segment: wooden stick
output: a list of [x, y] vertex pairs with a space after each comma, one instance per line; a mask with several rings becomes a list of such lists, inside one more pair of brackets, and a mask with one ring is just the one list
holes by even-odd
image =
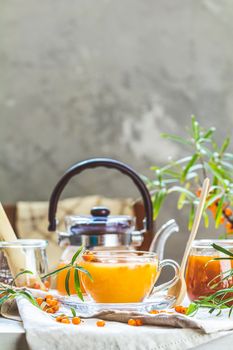
[[193, 224], [185, 250], [181, 264], [181, 273], [185, 274], [184, 273], [187, 261], [190, 251], [193, 242], [196, 236], [200, 223], [205, 204], [209, 191], [209, 186], [210, 182], [209, 178], [205, 178], [202, 188], [201, 193], [199, 204], [197, 207], [197, 211], [196, 211], [194, 220]]
[[210, 181], [207, 177], [203, 183], [199, 204], [198, 204], [192, 228], [185, 250], [181, 264], [180, 273], [178, 281], [168, 290], [168, 295], [171, 295], [176, 297], [176, 303], [174, 304], [178, 305], [182, 302], [185, 296], [187, 287], [186, 288], [186, 283], [184, 275], [185, 273], [185, 269], [187, 261], [194, 238], [195, 239], [199, 226], [207, 197], [209, 192], [209, 187]]

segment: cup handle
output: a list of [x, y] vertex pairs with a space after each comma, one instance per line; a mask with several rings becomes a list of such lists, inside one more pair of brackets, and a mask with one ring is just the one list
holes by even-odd
[[162, 260], [159, 264], [159, 266], [158, 273], [159, 271], [159, 274], [163, 267], [168, 266], [174, 267], [173, 268], [175, 272], [175, 275], [171, 280], [164, 283], [158, 286], [153, 288], [150, 295], [151, 296], [156, 293], [169, 288], [176, 284], [179, 279], [180, 272], [180, 268], [179, 264], [175, 261], [170, 259], [164, 259], [166, 260]]

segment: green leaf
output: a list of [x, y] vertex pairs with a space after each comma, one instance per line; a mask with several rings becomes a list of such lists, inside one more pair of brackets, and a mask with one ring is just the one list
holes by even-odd
[[16, 279], [20, 276], [24, 274], [29, 274], [33, 275], [33, 272], [29, 270], [25, 270], [21, 272], [20, 272], [17, 274], [16, 275], [12, 282], [11, 281], [11, 286], [13, 286], [15, 282]]
[[168, 169], [171, 168], [173, 168], [182, 164], [185, 163], [189, 162], [191, 160], [192, 156], [188, 156], [184, 157], [175, 161], [172, 161], [165, 166], [160, 168], [160, 171], [163, 172]]
[[233, 310], [233, 306], [230, 308], [229, 315], [227, 316], [231, 317], [231, 314]]
[[74, 283], [76, 292], [79, 298], [83, 301], [84, 301], [84, 299], [81, 291], [79, 278], [78, 271], [79, 270], [75, 269], [74, 274]]
[[223, 258], [225, 257], [221, 257], [219, 258], [215, 258], [212, 260], [233, 260], [233, 256], [231, 259], [231, 257]]
[[192, 202], [190, 211], [189, 215], [188, 230], [190, 231], [192, 229], [194, 218], [195, 210], [194, 205]]
[[[216, 288], [212, 286], [216, 286], [218, 285], [223, 281], [226, 279], [229, 279], [233, 274], [233, 270], [232, 268], [223, 272], [225, 273], [223, 275], [222, 271], [220, 274], [218, 274], [212, 279], [208, 282], [208, 286], [212, 287], [210, 288]], [[207, 264], [213, 261], [218, 260], [223, 260], [221, 259], [225, 260], [225, 259], [229, 260], [233, 259], [233, 258], [228, 257], [226, 258], [214, 258], [209, 261], [208, 262]], [[222, 278], [219, 282], [215, 283], [213, 282], [220, 277], [226, 274], [226, 276]]]
[[30, 301], [34, 306], [38, 307], [38, 304], [33, 296], [28, 292], [24, 290], [25, 291], [17, 291], [17, 296], [18, 294], [24, 297]]
[[233, 257], [233, 253], [226, 249], [214, 243], [212, 245], [215, 250], [216, 248], [216, 250], [221, 252], [231, 257]]
[[169, 134], [165, 133], [162, 133], [161, 135], [162, 137], [170, 140], [173, 141], [186, 145], [192, 145], [192, 142], [179, 136]]
[[186, 315], [193, 315], [198, 311], [199, 307], [199, 305], [193, 302], [192, 304], [191, 302], [186, 312]]
[[216, 128], [215, 127], [211, 127], [211, 128], [207, 130], [207, 131], [203, 136], [202, 135], [203, 139], [207, 139], [211, 137], [216, 130]]
[[65, 280], [65, 288], [68, 295], [70, 296], [69, 282], [70, 278], [70, 274], [71, 270], [68, 270]]
[[229, 160], [233, 160], [233, 153], [224, 153], [222, 157], [223, 157], [223, 159]]
[[191, 159], [186, 166], [183, 171], [181, 177], [181, 182], [184, 182], [188, 173], [190, 169], [195, 163], [199, 157], [199, 155], [195, 153], [192, 157]]
[[69, 265], [65, 265], [65, 266], [55, 270], [43, 276], [42, 275], [42, 279], [44, 279], [50, 276], [57, 274], [62, 271], [67, 269], [71, 267], [71, 264], [67, 264]]
[[6, 287], [5, 290], [7, 293], [14, 294], [17, 292], [11, 288]]
[[70, 309], [72, 313], [73, 317], [76, 317], [76, 310], [75, 309], [71, 307]]
[[199, 152], [203, 155], [208, 156], [206, 157], [212, 158], [213, 154], [207, 147], [203, 146], [203, 144], [200, 144], [199, 147]]
[[177, 172], [170, 169], [165, 169], [163, 172], [163, 174], [165, 174], [169, 176], [173, 176], [172, 177], [179, 180], [181, 175], [179, 175], [181, 174]]
[[199, 139], [200, 135], [200, 127], [198, 122], [197, 121], [195, 116], [193, 115], [191, 116], [192, 120], [192, 124], [193, 136], [196, 142]]
[[71, 263], [73, 266], [77, 258], [83, 250], [84, 248], [82, 245], [76, 252], [73, 256], [71, 262]]
[[190, 191], [186, 188], [179, 186], [175, 186], [171, 187], [168, 191], [168, 195], [169, 194], [173, 192], [177, 192], [186, 194], [187, 197], [191, 200], [195, 200], [196, 198], [196, 196]]
[[85, 274], [89, 277], [92, 282], [93, 280], [93, 279], [90, 273], [88, 272], [90, 271], [88, 271], [84, 268], [80, 266], [76, 265], [75, 268], [77, 270]]
[[158, 215], [164, 201], [167, 194], [166, 189], [162, 189], [158, 191], [157, 191], [154, 197], [153, 205], [154, 211], [154, 219], [156, 219]]
[[207, 165], [207, 166], [214, 176], [218, 177], [217, 178], [224, 186], [225, 188], [225, 179], [226, 179], [232, 182], [230, 177], [228, 173], [222, 169], [219, 168], [215, 163], [209, 162]]
[[205, 209], [206, 209], [214, 203], [217, 202], [215, 201], [222, 197], [223, 193], [222, 192], [220, 193], [215, 194], [211, 196], [210, 196], [205, 205]]
[[188, 170], [192, 172], [193, 172], [197, 170], [203, 169], [203, 164], [199, 163], [194, 165]]
[[[185, 203], [185, 201], [187, 193], [184, 191], [182, 191], [180, 195], [177, 203], [177, 207], [179, 210], [182, 209]], [[190, 183], [187, 183], [185, 186], [185, 190], [186, 188], [187, 192], [190, 187]]]
[[4, 296], [0, 298], [0, 305], [1, 305], [6, 301], [9, 299], [9, 295], [4, 295]]
[[[177, 183], [179, 181], [176, 179], [163, 179], [162, 184], [166, 185], [165, 184]], [[161, 182], [157, 181], [153, 181], [153, 185], [159, 187], [161, 184]]]
[[223, 213], [223, 207], [225, 199], [225, 196], [222, 196], [218, 202], [217, 210], [215, 220], [215, 227], [218, 228], [219, 226], [221, 217]]
[[228, 147], [230, 143], [230, 139], [228, 136], [224, 141], [222, 146], [220, 150], [220, 155], [222, 156], [224, 152], [225, 152]]
[[207, 213], [205, 212], [207, 211], [203, 211], [204, 224], [207, 229], [209, 226], [209, 218]]
[[233, 164], [229, 164], [231, 163], [225, 161], [221, 161], [221, 165], [222, 165], [227, 168], [231, 170], [233, 170]]
[[[152, 166], [151, 165], [150, 170], [155, 171], [159, 170], [161, 168], [157, 166]], [[143, 180], [143, 177], [142, 178]]]

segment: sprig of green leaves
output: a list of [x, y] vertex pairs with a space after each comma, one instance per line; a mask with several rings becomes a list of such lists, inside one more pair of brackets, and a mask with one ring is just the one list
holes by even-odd
[[[180, 194], [176, 205], [180, 210], [188, 206], [190, 211], [188, 227], [192, 228], [193, 211], [199, 202], [199, 198], [196, 193], [198, 189], [202, 187], [202, 183], [205, 177], [209, 177], [212, 181], [209, 195], [206, 204], [205, 210], [217, 201], [219, 202], [215, 219], [216, 228], [218, 228], [223, 214], [223, 210], [226, 202], [229, 206], [233, 206], [233, 154], [228, 151], [230, 143], [230, 138], [226, 137], [222, 144], [218, 145], [214, 138], [215, 127], [204, 128], [200, 125], [195, 116], [191, 116], [191, 127], [187, 136], [185, 137], [163, 133], [162, 137], [187, 147], [189, 154], [183, 158], [169, 161], [168, 163], [161, 166], [155, 165], [150, 168], [155, 176], [151, 179], [146, 178], [146, 182], [152, 196], [154, 212], [154, 220], [158, 216], [168, 196], [174, 192]], [[209, 224], [209, 214], [206, 210], [203, 215], [206, 228]], [[231, 218], [231, 223], [233, 224], [233, 218]], [[229, 221], [230, 218], [224, 218]]]

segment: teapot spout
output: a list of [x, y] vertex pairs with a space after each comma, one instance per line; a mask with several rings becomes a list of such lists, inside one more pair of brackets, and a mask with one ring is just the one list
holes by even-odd
[[154, 252], [156, 252], [158, 255], [159, 260], [162, 260], [164, 255], [164, 251], [165, 245], [167, 240], [170, 235], [176, 232], [179, 232], [179, 227], [174, 219], [171, 219], [160, 228], [155, 235], [149, 249], [149, 251]]

